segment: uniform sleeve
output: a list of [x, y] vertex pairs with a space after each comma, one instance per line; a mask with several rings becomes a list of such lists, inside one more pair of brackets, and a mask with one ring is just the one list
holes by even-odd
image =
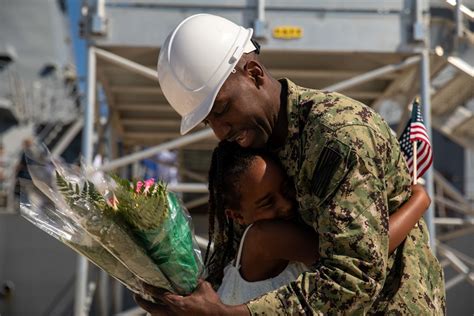
[[400, 146], [396, 138], [392, 138], [391, 145], [392, 150], [390, 150], [390, 159], [395, 163], [388, 167], [385, 174], [385, 178], [391, 180], [386, 182], [386, 190], [388, 197], [388, 207], [390, 211], [390, 214], [397, 209], [400, 208], [403, 203], [408, 200], [412, 193], [411, 190], [411, 177], [408, 171], [407, 164], [400, 149]]
[[387, 199], [381, 174], [384, 168], [376, 144], [381, 141], [369, 128], [363, 126], [350, 129], [348, 136], [363, 142], [354, 142], [352, 147], [353, 163], [344, 175], [332, 181], [338, 181], [331, 184], [337, 188], [330, 197], [314, 210], [313, 225], [319, 236], [321, 260], [307, 272], [290, 284], [251, 301], [247, 305], [252, 315], [339, 314], [365, 314], [382, 288], [385, 280], [388, 255], [388, 218]]

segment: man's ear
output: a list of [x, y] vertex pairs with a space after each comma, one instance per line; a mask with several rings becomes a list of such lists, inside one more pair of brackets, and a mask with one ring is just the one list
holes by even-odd
[[264, 71], [262, 65], [256, 60], [250, 60], [245, 64], [244, 69], [246, 73], [254, 82], [258, 89], [263, 83], [264, 77]]
[[239, 224], [244, 224], [243, 221], [243, 217], [239, 211], [231, 209], [225, 209], [225, 214], [228, 218], [232, 218], [231, 219]]

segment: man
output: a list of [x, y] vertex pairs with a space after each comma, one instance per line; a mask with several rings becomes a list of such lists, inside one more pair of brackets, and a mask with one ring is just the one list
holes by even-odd
[[[208, 124], [219, 138], [237, 142], [244, 147], [267, 147], [277, 153], [288, 174], [295, 182], [300, 213], [303, 220], [319, 234], [320, 261], [296, 281], [243, 305], [232, 307], [223, 305], [208, 283], [202, 282], [193, 295], [185, 297], [169, 294], [160, 297], [166, 306], [153, 305], [137, 297], [138, 304], [151, 312], [166, 312], [179, 314], [278, 315], [309, 314], [417, 314], [436, 315], [444, 313], [445, 303], [442, 269], [428, 247], [428, 233], [423, 220], [412, 231], [404, 242], [392, 255], [388, 256], [388, 216], [410, 197], [410, 178], [397, 141], [379, 115], [360, 103], [342, 95], [299, 87], [287, 79], [274, 80], [257, 58], [258, 48], [251, 40], [252, 31], [217, 16], [203, 14], [189, 17], [174, 30], [162, 47], [158, 63], [158, 73], [161, 87], [168, 101], [182, 117], [181, 132], [186, 133], [201, 122]], [[160, 295], [154, 289], [150, 288], [151, 294]]]

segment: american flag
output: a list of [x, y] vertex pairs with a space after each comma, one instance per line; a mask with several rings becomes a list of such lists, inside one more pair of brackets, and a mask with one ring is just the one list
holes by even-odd
[[417, 101], [413, 102], [412, 115], [399, 139], [401, 148], [409, 167], [410, 172], [413, 176], [413, 142], [417, 140], [417, 178], [420, 178], [432, 164], [432, 150], [429, 138], [428, 133], [423, 123], [420, 107]]

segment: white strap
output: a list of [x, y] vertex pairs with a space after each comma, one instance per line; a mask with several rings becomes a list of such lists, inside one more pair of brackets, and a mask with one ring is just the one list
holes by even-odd
[[254, 224], [250, 224], [245, 230], [242, 236], [239, 247], [236, 260], [235, 261], [235, 267], [239, 269], [240, 268], [240, 264], [241, 256], [242, 251], [245, 238], [248, 231], [251, 227]]

